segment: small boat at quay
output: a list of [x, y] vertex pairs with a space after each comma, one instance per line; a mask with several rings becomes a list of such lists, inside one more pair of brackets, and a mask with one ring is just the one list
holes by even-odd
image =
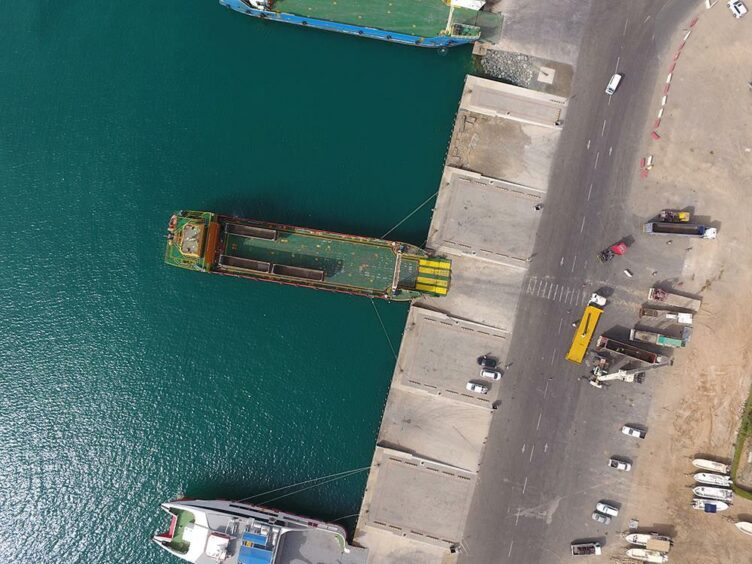
[[666, 536], [655, 533], [631, 533], [626, 535], [625, 536], [625, 540], [629, 543], [638, 546], [652, 548], [648, 546], [659, 542], [665, 542], [671, 544], [672, 542], [671, 537]]
[[711, 500], [699, 498], [694, 498], [691, 505], [693, 509], [701, 510], [707, 513], [715, 513], [726, 510], [730, 507], [726, 502], [722, 501], [715, 500]]
[[668, 555], [664, 553], [656, 551], [639, 548], [633, 548], [626, 551], [627, 556], [632, 559], [651, 563], [662, 564], [668, 562]]
[[743, 521], [740, 521], [735, 524], [738, 530], [747, 535], [748, 535], [752, 536], [752, 523]]
[[721, 487], [730, 487], [733, 483], [730, 476], [712, 473], [695, 473], [693, 477], [695, 481], [701, 484], [711, 485]]
[[718, 487], [700, 486], [692, 489], [695, 496], [729, 502], [733, 499], [733, 494], [732, 490]]
[[723, 463], [705, 459], [698, 458], [692, 461], [693, 466], [699, 469], [722, 474], [730, 474], [730, 466]]

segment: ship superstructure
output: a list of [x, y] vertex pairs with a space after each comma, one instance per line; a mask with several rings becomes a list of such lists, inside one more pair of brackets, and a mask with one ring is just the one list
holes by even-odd
[[165, 259], [166, 264], [186, 269], [315, 288], [398, 301], [408, 301], [424, 295], [444, 296], [449, 290], [451, 262], [443, 258], [432, 257], [421, 248], [404, 243], [219, 215], [211, 212], [181, 211], [174, 214], [169, 221]]
[[219, 0], [221, 4], [249, 16], [404, 44], [433, 48], [443, 48], [475, 42], [487, 34], [494, 34], [500, 26], [500, 15], [487, 11], [481, 11], [486, 2], [482, 0]]
[[347, 546], [344, 528], [340, 526], [268, 508], [237, 502], [222, 500], [200, 500], [180, 499], [160, 505], [171, 517], [169, 530], [152, 538], [157, 544], [175, 556], [192, 563], [201, 564], [283, 564], [291, 562], [325, 562], [335, 564], [365, 564], [367, 551]]

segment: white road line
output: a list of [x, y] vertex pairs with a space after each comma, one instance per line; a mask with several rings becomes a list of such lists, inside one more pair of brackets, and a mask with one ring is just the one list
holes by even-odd
[[541, 290], [543, 290], [543, 293], [545, 293], [545, 288], [547, 287], [548, 283], [548, 281], [542, 281], [542, 283], [540, 287], [538, 289], [537, 296], [540, 297], [542, 296]]
[[643, 24], [647, 23], [647, 22], [650, 18], [652, 16], [648, 15], [645, 19], [643, 23]]
[[529, 281], [528, 286], [526, 290], [526, 293], [529, 294], [531, 293], [531, 288], [534, 284], [534, 280], [532, 277]]
[[559, 323], [558, 333], [556, 334], [560, 334], [561, 332], [562, 327], [563, 323], [563, 319], [564, 318], [560, 319], [560, 325]]
[[594, 165], [594, 170], [596, 170], [598, 165], [599, 156], [599, 152], [597, 152], [597, 153]]
[[[546, 299], [551, 299], [551, 293], [554, 288], [554, 284], [551, 284], [551, 286], [549, 286], [549, 291], [547, 296]], [[557, 289], [558, 288], [558, 284], [556, 284]]]
[[529, 459], [529, 462], [532, 462], [532, 460], [535, 448], [535, 445], [533, 445]]
[[614, 72], [617, 73], [618, 71], [619, 64], [620, 60], [620, 55], [617, 59], [615, 70]]
[[585, 291], [582, 291], [582, 295], [581, 302], [583, 306], [587, 301], [588, 301], [589, 297]]
[[590, 200], [593, 184], [591, 183], [589, 187], [588, 196], [587, 194], [587, 198], [588, 202]]
[[606, 125], [607, 121], [608, 120], [604, 120], [603, 123], [601, 135], [602, 137], [604, 134]]
[[523, 496], [525, 494], [526, 488], [528, 481], [528, 477], [526, 477], [524, 483], [522, 493]]
[[[517, 526], [519, 520], [520, 514], [519, 508], [516, 513], [515, 526]], [[513, 541], [512, 540], [512, 545], [510, 545], [510, 555], [511, 553], [511, 546], [513, 545]]]
[[575, 254], [573, 261], [571, 272], [574, 272], [576, 261], [577, 258]]
[[587, 218], [583, 217], [581, 225], [580, 233], [582, 233], [584, 229], [585, 221], [585, 219]]
[[544, 399], [546, 399], [547, 392], [549, 384], [549, 381], [547, 381], [546, 384], [544, 391]]
[[608, 99], [607, 105], [609, 105], [610, 106], [613, 96], [609, 96]]
[[540, 289], [544, 282], [544, 280], [542, 279], [537, 282], [539, 282], [538, 286], [535, 290], [536, 295], [537, 293]]
[[611, 145], [609, 148], [609, 156], [613, 155], [612, 154], [613, 148]]
[[537, 422], [536, 431], [540, 430], [539, 429], [542, 417], [542, 411], [539, 415], [538, 421]]
[[591, 140], [589, 139], [588, 138], [587, 145], [587, 149], [589, 150], [591, 144]]
[[545, 443], [544, 448], [544, 453], [547, 453], [548, 447], [548, 443]]
[[626, 36], [628, 24], [629, 22], [629, 18], [626, 19], [624, 29], [623, 36]]
[[562, 255], [560, 262], [560, 266], [562, 266], [564, 262], [564, 258]]
[[571, 288], [567, 288], [567, 293], [564, 300], [565, 303], [568, 303], [571, 295], [573, 292]]
[[526, 444], [523, 444], [521, 451], [523, 453], [525, 452], [526, 448]]
[[[512, 550], [514, 541], [511, 541], [508, 553], [508, 558], [511, 557]], [[519, 514], [518, 515], [519, 517]]]
[[564, 285], [562, 285], [560, 289], [560, 291], [557, 301], [561, 301], [564, 294], [564, 290], [566, 289]]
[[551, 365], [553, 365], [555, 358], [557, 350], [558, 349], [554, 349], [553, 353], [552, 351]]

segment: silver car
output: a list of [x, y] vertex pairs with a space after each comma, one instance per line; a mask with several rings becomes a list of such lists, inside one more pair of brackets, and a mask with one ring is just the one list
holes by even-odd
[[624, 425], [621, 430], [622, 433], [629, 436], [641, 439], [644, 439], [647, 431], [630, 425]]
[[592, 513], [592, 519], [597, 522], [602, 524], [607, 525], [611, 522], [611, 517], [596, 511]]
[[596, 511], [612, 517], [618, 516], [619, 510], [615, 507], [602, 501], [596, 504]]

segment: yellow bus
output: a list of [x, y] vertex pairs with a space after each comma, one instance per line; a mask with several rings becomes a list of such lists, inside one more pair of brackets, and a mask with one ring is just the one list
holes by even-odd
[[600, 308], [590, 305], [585, 308], [584, 314], [575, 332], [571, 346], [565, 358], [570, 361], [580, 364], [583, 360], [594, 334], [599, 318], [603, 312]]

